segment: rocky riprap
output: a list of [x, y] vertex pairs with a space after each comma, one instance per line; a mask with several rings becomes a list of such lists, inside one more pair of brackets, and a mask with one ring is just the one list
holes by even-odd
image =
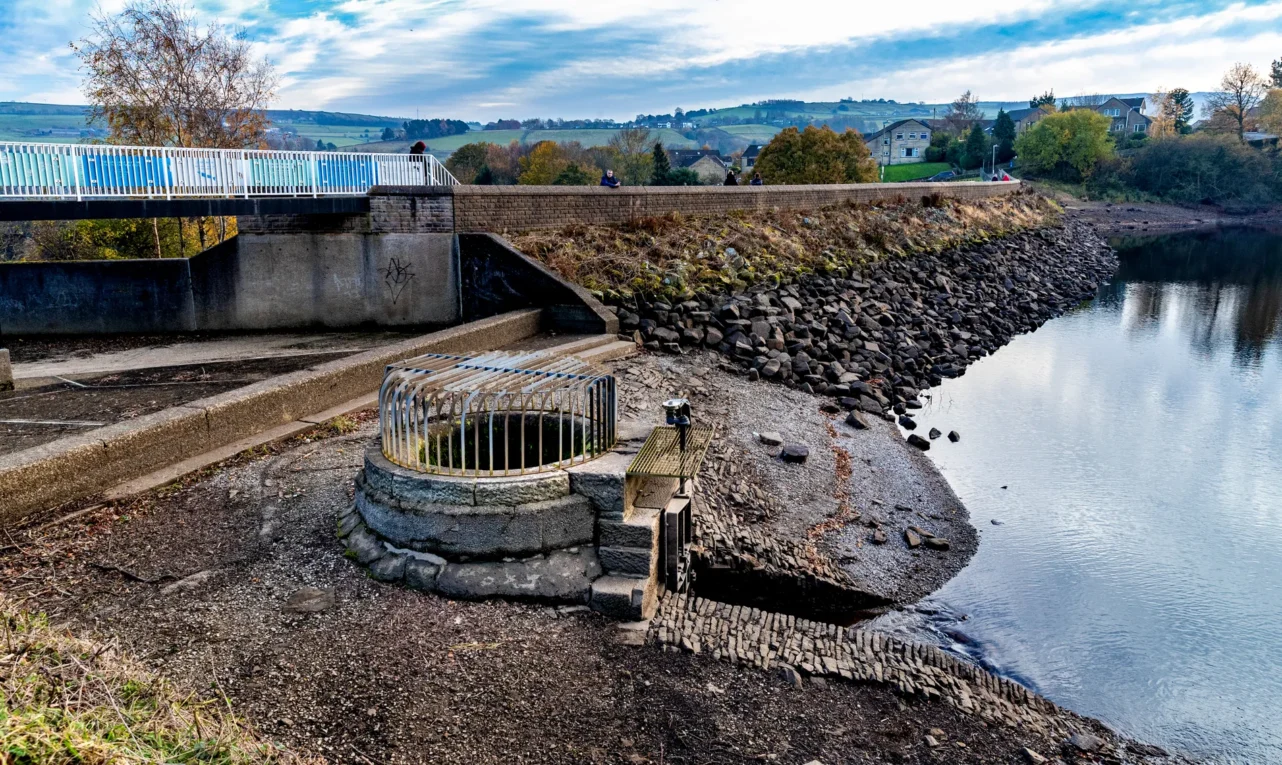
[[729, 296], [701, 296], [676, 304], [640, 299], [616, 308], [622, 332], [635, 333], [648, 349], [673, 352], [700, 347], [716, 348], [749, 376], [843, 399], [845, 406], [879, 414], [915, 407], [919, 391], [961, 374], [967, 365], [1088, 298], [1116, 267], [1115, 253], [1088, 225], [1071, 222], [958, 249], [890, 258], [841, 274], [815, 275], [775, 288], [759, 287]]
[[[1006, 726], [1034, 733], [1046, 743], [1048, 755], [1057, 747], [1075, 761], [1136, 762], [1166, 755], [1158, 748], [1113, 739], [1101, 727], [1065, 710], [1015, 682], [997, 676], [930, 645], [908, 643], [877, 632], [831, 624], [685, 594], [667, 594], [649, 627], [647, 639], [665, 650], [702, 654], [738, 665], [780, 672], [789, 683], [800, 684], [802, 676], [891, 685], [903, 696], [940, 700], [995, 726]], [[1032, 750], [1022, 753], [1026, 762], [1046, 762], [1050, 759]]]

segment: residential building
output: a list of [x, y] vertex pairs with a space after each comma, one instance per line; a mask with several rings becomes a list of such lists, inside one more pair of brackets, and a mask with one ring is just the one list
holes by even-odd
[[751, 144], [746, 148], [741, 156], [740, 163], [741, 169], [746, 172], [752, 169], [755, 165], [762, 146], [758, 144]]
[[1036, 108], [1030, 108], [1013, 110], [1007, 113], [1015, 125], [1016, 135], [1021, 135], [1029, 129], [1038, 121], [1051, 112], [1041, 107]]
[[1100, 104], [1095, 106], [1073, 108], [1089, 108], [1111, 119], [1110, 132], [1147, 133], [1152, 120], [1144, 114], [1145, 101], [1143, 97], [1126, 98], [1110, 97]]
[[930, 144], [931, 129], [924, 120], [907, 119], [892, 123], [873, 133], [863, 136], [873, 158], [879, 165], [891, 165], [924, 162], [926, 151]]
[[713, 184], [723, 182], [730, 165], [729, 161], [714, 149], [676, 149], [668, 151], [670, 165], [675, 169], [680, 168], [690, 169], [695, 172], [704, 184]]

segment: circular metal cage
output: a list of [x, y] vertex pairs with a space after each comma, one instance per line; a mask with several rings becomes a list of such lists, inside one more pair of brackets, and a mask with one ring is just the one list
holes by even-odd
[[493, 352], [475, 356], [428, 354], [388, 365], [378, 399], [383, 454], [397, 465], [427, 473], [461, 476], [503, 476], [548, 472], [584, 462], [603, 454], [616, 444], [616, 384], [613, 376], [580, 359], [544, 352]]

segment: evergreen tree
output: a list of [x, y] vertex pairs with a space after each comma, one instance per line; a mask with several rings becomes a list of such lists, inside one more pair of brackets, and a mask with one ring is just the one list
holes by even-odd
[[1052, 88], [1040, 96], [1036, 96], [1029, 100], [1029, 108], [1036, 109], [1045, 106], [1055, 107], [1056, 99]]
[[382, 132], [381, 139], [383, 141], [390, 141], [395, 140], [396, 133], [394, 129], [390, 127], [385, 127]]
[[571, 163], [554, 178], [552, 185], [575, 185], [580, 186], [593, 184], [596, 179], [591, 176], [582, 166], [577, 163]]
[[315, 151], [325, 151], [326, 149], [325, 143], [322, 139], [318, 139], [316, 144]]
[[1282, 59], [1278, 60], [1274, 60], [1271, 65], [1271, 72], [1270, 74], [1271, 84], [1274, 89], [1282, 88]]
[[651, 185], [662, 186], [668, 184], [671, 168], [669, 160], [661, 142], [656, 142], [653, 151], [653, 167], [651, 179]]
[[962, 162], [963, 167], [967, 169], [979, 168], [984, 164], [991, 149], [991, 143], [980, 125], [976, 123], [972, 127], [966, 140]]
[[[1194, 114], [1195, 104], [1187, 89], [1177, 88], [1170, 91], [1168, 95], [1167, 106], [1170, 110], [1174, 131], [1178, 134], [1187, 134], [1192, 132], [1191, 124]], [[1274, 74], [1275, 82], [1279, 73], [1278, 64], [1282, 62], [1274, 62]]]
[[1014, 156], [1013, 146], [1016, 136], [1016, 130], [1014, 122], [1004, 110], [1000, 110], [994, 124], [992, 137], [998, 146], [997, 157], [999, 161], [1007, 161]]

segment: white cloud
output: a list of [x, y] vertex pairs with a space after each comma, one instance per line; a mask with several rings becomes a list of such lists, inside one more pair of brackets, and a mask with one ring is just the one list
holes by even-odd
[[[1253, 7], [1236, 5], [1211, 15], [1134, 27], [1107, 33], [1003, 50], [981, 56], [961, 58], [891, 71], [883, 75], [816, 91], [813, 96], [850, 92], [852, 88], [896, 94], [902, 100], [946, 101], [968, 88], [984, 99], [998, 100], [1024, 97], [1051, 87], [1062, 96], [1086, 93], [1146, 92], [1161, 87], [1184, 87], [1192, 91], [1214, 90], [1222, 73], [1235, 61], [1268, 63], [1282, 50], [1282, 2]], [[1246, 36], [1239, 31], [1244, 24], [1257, 31]], [[1231, 28], [1239, 30], [1233, 37], [1226, 34]]]

